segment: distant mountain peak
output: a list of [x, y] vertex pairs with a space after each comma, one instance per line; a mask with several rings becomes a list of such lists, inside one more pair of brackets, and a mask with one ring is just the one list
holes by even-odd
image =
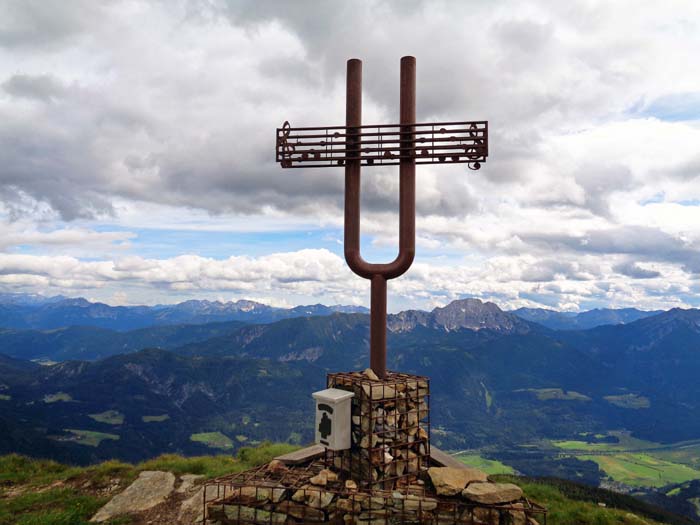
[[494, 302], [484, 302], [476, 298], [469, 298], [454, 301], [442, 308], [436, 308], [431, 312], [437, 324], [449, 331], [464, 328], [474, 330], [486, 329], [505, 332], [522, 331], [528, 325], [515, 315], [503, 311]]
[[444, 307], [438, 307], [429, 312], [410, 310], [389, 317], [389, 329], [395, 332], [403, 332], [412, 330], [418, 326], [422, 326], [449, 331], [463, 329], [476, 330], [489, 330], [508, 333], [514, 332], [523, 333], [530, 331], [530, 326], [527, 322], [512, 314], [501, 310], [495, 303], [482, 301], [476, 298], [467, 298], [453, 301]]

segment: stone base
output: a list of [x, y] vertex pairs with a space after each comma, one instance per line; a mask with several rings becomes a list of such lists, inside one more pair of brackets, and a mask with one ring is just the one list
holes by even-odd
[[428, 377], [391, 372], [381, 381], [370, 368], [362, 372], [336, 373], [327, 375], [327, 387], [349, 390], [355, 394], [352, 400], [351, 445], [349, 450], [330, 453], [329, 464], [347, 473], [362, 488], [390, 490], [411, 483], [419, 473], [427, 468], [430, 455], [429, 382]]
[[[354, 481], [343, 478], [343, 474], [326, 468], [322, 461], [316, 460], [308, 464], [288, 467], [276, 460], [266, 466], [213, 481], [208, 485], [216, 487], [219, 498], [208, 504], [206, 509], [207, 523], [221, 525], [253, 524], [258, 525], [288, 525], [308, 523], [331, 523], [339, 525], [412, 525], [422, 524], [445, 525], [538, 525], [545, 514], [545, 509], [517, 495], [516, 501], [503, 501], [497, 504], [483, 504], [465, 499], [459, 492], [453, 497], [439, 496], [428, 476], [404, 487], [403, 491], [359, 490]], [[514, 497], [512, 492], [505, 491], [506, 497]]]

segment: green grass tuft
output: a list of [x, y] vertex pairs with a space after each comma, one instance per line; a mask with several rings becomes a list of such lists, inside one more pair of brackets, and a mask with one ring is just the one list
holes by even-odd
[[547, 520], [547, 525], [656, 525], [656, 522], [646, 517], [642, 518], [628, 511], [597, 506], [597, 502], [575, 500], [564, 495], [557, 487], [547, 484], [523, 480], [519, 477], [503, 476], [499, 480], [514, 482], [523, 489], [527, 498], [544, 506], [548, 509]]
[[63, 488], [41, 492], [29, 492], [16, 497], [7, 499], [0, 502], [0, 525], [87, 525], [92, 516], [109, 498], [99, 498], [82, 494], [71, 488]]
[[0, 456], [0, 486], [6, 483], [17, 484], [23, 484], [27, 483], [36, 484], [44, 484], [52, 482], [59, 479], [63, 479], [77, 469], [51, 460], [36, 459], [16, 454], [11, 454], [4, 456]]
[[256, 447], [243, 447], [239, 450], [238, 455], [239, 460], [250, 467], [263, 464], [272, 460], [274, 457], [289, 453], [300, 448], [299, 446], [283, 443], [272, 443], [266, 442]]
[[[135, 479], [141, 470], [166, 470], [178, 475], [187, 473], [203, 475], [208, 478], [220, 476], [251, 468], [268, 462], [276, 456], [298, 449], [293, 445], [264, 443], [256, 448], [243, 447], [237, 457], [229, 455], [186, 457], [171, 454], [165, 455], [134, 465], [113, 460], [83, 468], [65, 465], [49, 460], [34, 459], [15, 454], [0, 457], [0, 525], [87, 525], [94, 514], [109, 498], [83, 493], [76, 487], [83, 487], [87, 481], [92, 491], [106, 486], [114, 479], [120, 480], [120, 486], [125, 487]], [[23, 488], [25, 492], [9, 497], [4, 497], [6, 488]], [[109, 521], [106, 525], [120, 525], [130, 523], [128, 516]], [[49, 486], [56, 482], [60, 486]]]
[[204, 456], [184, 457], [174, 454], [165, 454], [141, 463], [137, 465], [137, 469], [142, 470], [164, 470], [179, 475], [187, 473], [204, 475], [208, 478], [216, 477], [230, 473], [237, 472], [245, 468], [232, 456], [226, 455]]
[[138, 469], [133, 465], [116, 460], [110, 460], [104, 462], [79, 469], [79, 473], [68, 478], [68, 480], [73, 480], [78, 479], [82, 482], [89, 481], [95, 486], [101, 487], [106, 485], [113, 479], [117, 478], [126, 482], [131, 482], [138, 476]]

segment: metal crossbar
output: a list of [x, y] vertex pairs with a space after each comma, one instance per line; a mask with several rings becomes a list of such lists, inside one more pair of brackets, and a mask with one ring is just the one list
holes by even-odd
[[398, 165], [402, 159], [414, 159], [417, 164], [466, 163], [471, 170], [478, 170], [488, 155], [488, 123], [484, 121], [466, 121], [460, 122], [418, 123], [409, 126], [398, 124], [380, 125], [313, 127], [292, 128], [288, 121], [277, 131], [276, 161], [284, 168], [294, 168], [344, 166], [347, 160], [359, 160], [362, 166]]

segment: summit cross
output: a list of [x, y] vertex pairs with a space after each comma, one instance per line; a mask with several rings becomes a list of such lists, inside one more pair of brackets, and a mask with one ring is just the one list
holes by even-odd
[[[370, 338], [370, 367], [379, 378], [386, 378], [387, 286], [387, 280], [398, 277], [407, 271], [413, 262], [415, 251], [415, 169], [417, 164], [434, 164], [465, 163], [470, 170], [478, 170], [488, 155], [488, 122], [482, 121], [415, 123], [416, 105], [416, 59], [408, 56], [401, 58], [400, 79], [400, 124], [362, 125], [362, 62], [358, 58], [347, 61], [346, 108], [346, 126], [292, 128], [288, 121], [276, 132], [276, 160], [284, 168], [345, 167], [345, 181], [344, 254], [347, 264], [354, 273], [371, 281]], [[379, 264], [366, 262], [360, 254], [360, 179], [362, 166], [380, 166], [399, 165], [399, 254], [392, 262]]]

